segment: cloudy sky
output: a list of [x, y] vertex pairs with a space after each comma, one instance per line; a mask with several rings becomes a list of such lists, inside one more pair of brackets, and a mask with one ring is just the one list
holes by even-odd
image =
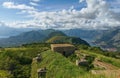
[[112, 27], [120, 26], [120, 0], [0, 0], [0, 26], [8, 26], [18, 28], [24, 28], [29, 27], [45, 29], [52, 29], [50, 28], [57, 29], [70, 29], [77, 28], [96, 29], [102, 29]]

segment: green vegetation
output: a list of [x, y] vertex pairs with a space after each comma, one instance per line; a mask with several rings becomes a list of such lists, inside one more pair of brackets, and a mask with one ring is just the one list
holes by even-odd
[[11, 78], [30, 78], [31, 67], [33, 56], [34, 58], [37, 54], [42, 52], [50, 48], [45, 46], [48, 46], [44, 44], [38, 44], [40, 45], [36, 44], [33, 44], [29, 45], [23, 45], [22, 47], [18, 48], [5, 48], [4, 51], [0, 52], [0, 70], [4, 70], [12, 73], [10, 74], [14, 76]]
[[0, 78], [13, 78], [13, 77], [9, 72], [4, 70], [0, 70]]
[[[47, 70], [46, 74], [46, 78], [117, 78], [117, 75], [114, 76], [114, 74], [110, 75], [100, 74], [93, 74], [92, 75], [91, 70], [100, 70], [103, 72], [104, 69], [106, 72], [105, 68], [101, 70], [99, 67], [97, 68], [92, 65], [94, 65], [93, 63], [97, 61], [102, 62], [109, 64], [111, 64], [118, 69], [120, 68], [120, 52], [107, 52], [102, 50], [98, 47], [90, 47], [88, 43], [80, 38], [76, 37], [72, 37], [68, 36], [62, 32], [61, 31], [53, 30], [42, 30], [40, 31], [31, 31], [23, 33], [17, 36], [13, 36], [9, 38], [3, 40], [2, 38], [0, 41], [0, 78], [37, 78], [38, 76], [37, 70], [41, 68], [46, 68]], [[120, 35], [120, 30], [118, 29], [108, 32], [109, 33], [103, 35], [98, 41], [97, 43], [101, 43], [103, 46], [103, 44], [106, 46], [111, 45], [108, 47], [114, 47], [118, 49], [120, 49], [119, 43], [120, 43], [119, 37]], [[77, 51], [72, 55], [68, 57], [65, 57], [61, 54], [56, 52], [52, 52], [50, 49], [50, 44], [52, 43], [69, 43], [75, 45]], [[76, 36], [73, 34], [77, 34], [78, 36], [82, 35], [82, 38], [88, 38], [95, 39], [91, 37], [93, 36], [97, 36], [97, 34], [100, 34], [100, 32], [95, 31], [88, 31], [90, 32], [83, 31], [80, 33], [79, 34], [79, 30], [71, 30], [71, 34], [69, 31], [66, 31], [66, 33], [72, 36]], [[42, 58], [43, 59], [39, 62], [35, 59], [38, 54], [40, 54]], [[79, 60], [81, 63], [81, 59], [83, 65], [77, 66], [76, 64], [76, 60]], [[6, 46], [9, 47], [13, 47], [11, 48], [1, 48]], [[91, 34], [89, 33], [94, 33], [94, 34], [88, 35], [85, 36], [85, 34]], [[98, 33], [95, 34], [95, 33], [96, 32]], [[14, 47], [11, 46], [16, 46]], [[86, 63], [87, 61], [87, 65]]]
[[34, 59], [31, 65], [31, 77], [29, 78], [37, 78], [38, 77], [37, 68], [38, 70], [37, 66], [37, 63]]
[[61, 36], [55, 36], [51, 38], [46, 41], [48, 43], [65, 43], [76, 44], [80, 44], [89, 45], [87, 42], [79, 38], [75, 37]]
[[53, 31], [55, 32], [51, 32], [46, 39], [47, 40], [53, 37], [58, 36], [67, 36], [67, 35], [60, 31]]
[[77, 37], [70, 37], [63, 33], [63, 32], [56, 30], [43, 30], [39, 31], [33, 31], [25, 32], [16, 36], [14, 36], [4, 39], [0, 39], [0, 47], [13, 47], [20, 46], [24, 44], [37, 43], [67, 43], [78, 44], [82, 44], [89, 45], [87, 42]]
[[[91, 55], [92, 56], [94, 56], [102, 61], [109, 63], [120, 68], [120, 59], [115, 59], [117, 58], [113, 56], [109, 56], [105, 55], [106, 53], [107, 52], [103, 52], [100, 48], [94, 47], [85, 46], [84, 44], [84, 46], [80, 45], [81, 46], [78, 46], [80, 50], [80, 52]], [[113, 54], [114, 56], [114, 53], [109, 53], [112, 55]]]
[[38, 63], [38, 69], [41, 68], [47, 67], [45, 68], [47, 68], [47, 72], [46, 77], [49, 78], [75, 78], [79, 76], [80, 75], [84, 74], [84, 70], [81, 68], [80, 68], [73, 63], [71, 62], [66, 58], [60, 54], [59, 53], [55, 53], [50, 51], [47, 51], [42, 53], [43, 58], [42, 62]]
[[[108, 78], [104, 75], [94, 75], [89, 72], [91, 71], [87, 71], [85, 68], [87, 67], [77, 66], [76, 67], [75, 60], [78, 59], [78, 55], [77, 57], [76, 54], [74, 54], [67, 58], [58, 53], [54, 52], [53, 53], [50, 49], [50, 44], [44, 43], [34, 43], [32, 44], [27, 44], [20, 46], [22, 47], [14, 48], [2, 48], [1, 52], [0, 53], [0, 77], [2, 78], [6, 77], [11, 78], [37, 78], [38, 74], [37, 75], [37, 71], [39, 68], [43, 68], [46, 67], [47, 69], [46, 78], [102, 78]], [[89, 62], [91, 65], [92, 61], [93, 63], [94, 57], [98, 58], [102, 61], [109, 63], [120, 68], [120, 63], [119, 59], [114, 58], [112, 57], [108, 57], [101, 53], [99, 49], [97, 48], [87, 46], [83, 45], [76, 45], [76, 46], [78, 49], [78, 51], [84, 54], [91, 56], [86, 58]], [[34, 58], [38, 55], [36, 54], [41, 54], [42, 58], [42, 61], [40, 62], [33, 61], [33, 57]], [[113, 78], [116, 78], [114, 77], [110, 76]]]
[[89, 51], [94, 53], [104, 55], [108, 57], [117, 58], [115, 59], [120, 59], [120, 52], [112, 52], [104, 51], [99, 47], [90, 47], [86, 45], [76, 45], [76, 47], [78, 47], [81, 51], [81, 49], [86, 50], [89, 52]]
[[75, 63], [78, 58], [79, 60], [79, 58], [75, 53], [68, 57], [68, 58], [71, 62]]

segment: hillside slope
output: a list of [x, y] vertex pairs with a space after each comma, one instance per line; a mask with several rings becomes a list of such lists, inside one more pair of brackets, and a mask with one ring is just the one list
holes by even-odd
[[[47, 69], [46, 78], [76, 78], [83, 74], [84, 70], [83, 72], [83, 69], [80, 68], [68, 60], [68, 59], [61, 55], [61, 54], [49, 51], [45, 52], [42, 53], [42, 58], [43, 60], [39, 63], [37, 63], [37, 69], [35, 65], [34, 67], [35, 64], [32, 66], [34, 70], [32, 73], [36, 73], [34, 71], [40, 68], [42, 68], [46, 67]], [[32, 74], [32, 75], [37, 76], [37, 75]], [[36, 78], [38, 77], [34, 77], [32, 78]], [[36, 72], [37, 74], [37, 71]]]
[[[31, 31], [22, 33], [16, 36], [12, 36], [8, 38], [0, 39], [0, 47], [14, 47], [12, 46], [16, 47], [14, 46], [19, 46], [23, 44], [35, 43], [42, 42], [56, 43], [56, 38], [57, 40], [57, 42], [61, 42], [62, 39], [62, 43], [65, 43], [63, 42], [68, 43], [83, 44], [88, 45], [88, 43], [81, 39], [76, 37], [70, 37], [65, 34], [61, 31], [49, 29], [50, 30], [45, 30]], [[57, 39], [57, 36], [61, 36], [59, 37]], [[65, 37], [62, 37], [63, 36]]]
[[[66, 58], [60, 54], [55, 52], [53, 52], [49, 50], [41, 53], [42, 59], [40, 62], [35, 62], [35, 60], [33, 61], [32, 66], [31, 78], [36, 78], [38, 77], [37, 70], [42, 68], [46, 68], [47, 69], [46, 73], [47, 72], [45, 76], [47, 77], [45, 78], [109, 78], [107, 77], [111, 78], [115, 78], [119, 76], [117, 75], [111, 74], [111, 76], [102, 74], [92, 74], [89, 72], [83, 69], [85, 68], [83, 67], [79, 66], [81, 67], [75, 65], [75, 63], [71, 61], [67, 58]], [[119, 67], [120, 66], [118, 66], [120, 62], [117, 58], [117, 61], [116, 59], [103, 56], [104, 55], [97, 54], [93, 52], [87, 53], [89, 52], [85, 50], [83, 51], [82, 49], [82, 53], [85, 54], [98, 57], [101, 61], [103, 61], [107, 64], [111, 64], [111, 63], [107, 61], [110, 61], [115, 65]], [[107, 69], [104, 70], [96, 69], [96, 71], [106, 71]], [[119, 73], [119, 72], [120, 71], [116, 72]], [[79, 52], [81, 53], [80, 50]]]
[[17, 46], [28, 43], [39, 42], [43, 40], [43, 38], [44, 40], [46, 36], [37, 31], [29, 31], [31, 32], [26, 32], [16, 36], [12, 36], [8, 38], [0, 39], [0, 46], [3, 46], [1, 47], [6, 46], [4, 47], [11, 46]]
[[[67, 58], [62, 55], [62, 54], [55, 52], [51, 51], [50, 48], [50, 44], [44, 43], [35, 43], [33, 44], [27, 44], [20, 47], [14, 48], [7, 48], [1, 49], [0, 54], [0, 78], [13, 76], [13, 77], [10, 78], [37, 78], [38, 75], [37, 70], [38, 69], [46, 67], [47, 71], [46, 76], [46, 78], [118, 78], [119, 75], [111, 76], [108, 74], [107, 76], [96, 74], [91, 74], [88, 70], [84, 70], [88, 67], [77, 66], [75, 62], [76, 61], [72, 61], [73, 58], [73, 60], [79, 59], [75, 57], [77, 56], [78, 58], [78, 56], [81, 57], [81, 54], [84, 58], [84, 55], [94, 56], [95, 58], [100, 59], [97, 61], [102, 62], [104, 62], [105, 65], [107, 63], [117, 67], [120, 68], [120, 60], [113, 57], [109, 57], [104, 55], [100, 53], [97, 53], [101, 50], [88, 46], [79, 45], [75, 46], [79, 49], [73, 55]], [[38, 62], [34, 61], [34, 59], [39, 53], [42, 58], [41, 61]], [[102, 70], [98, 69], [95, 70], [98, 71], [106, 71], [106, 69]], [[91, 68], [90, 70], [92, 70]], [[75, 55], [76, 53], [76, 56]], [[118, 72], [119, 74], [119, 71]]]
[[12, 46], [16, 47], [14, 46], [19, 46], [23, 44], [33, 43], [45, 41], [43, 40], [46, 39], [50, 33], [55, 32], [55, 30], [50, 29], [48, 30], [35, 30], [27, 32], [24, 32], [20, 34], [15, 36], [11, 36], [8, 38], [4, 38], [0, 39], [0, 47], [14, 47]]
[[76, 44], [80, 44], [89, 45], [87, 42], [79, 38], [75, 37], [61, 36], [55, 36], [51, 38], [46, 41], [48, 43], [67, 43]]
[[87, 42], [91, 43], [91, 41], [95, 40], [98, 35], [100, 35], [106, 31], [104, 30], [92, 30], [78, 29], [72, 29], [68, 30], [63, 30], [63, 32], [69, 36], [72, 36], [79, 37], [79, 38], [87, 40]]
[[109, 31], [105, 33], [96, 40], [96, 43], [103, 47], [106, 47], [110, 48], [108, 47], [114, 48], [118, 48], [116, 49], [120, 50], [120, 28], [116, 28], [118, 29], [114, 29], [110, 31], [109, 29]]

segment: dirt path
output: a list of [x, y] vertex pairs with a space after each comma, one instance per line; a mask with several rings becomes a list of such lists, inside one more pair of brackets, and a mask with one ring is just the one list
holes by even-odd
[[120, 78], [120, 70], [92, 70], [91, 72], [92, 74], [103, 75], [107, 78]]
[[93, 62], [93, 64], [98, 66], [101, 67], [102, 67], [107, 70], [118, 70], [119, 68], [115, 66], [114, 66], [111, 64], [104, 62], [97, 60], [99, 59], [94, 59], [96, 60]]
[[[107, 78], [120, 78], [120, 69], [117, 67], [111, 64], [101, 61], [100, 61], [97, 57], [93, 63], [96, 67], [97, 68], [99, 69], [95, 70], [91, 70], [91, 73], [97, 75], [102, 75], [106, 77]], [[84, 53], [79, 53], [81, 52], [76, 51], [77, 56], [81, 56], [80, 55], [84, 56]], [[101, 76], [101, 78], [102, 78], [102, 77]]]
[[120, 78], [120, 69], [118, 67], [114, 66], [111, 64], [104, 62], [98, 60], [98, 59], [94, 59], [96, 60], [92, 63], [95, 65], [99, 67], [104, 68], [104, 70], [92, 70], [91, 73], [94, 74], [100, 74], [104, 75], [109, 78]]

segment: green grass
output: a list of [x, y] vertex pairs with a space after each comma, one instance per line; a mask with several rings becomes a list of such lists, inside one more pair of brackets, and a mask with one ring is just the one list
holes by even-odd
[[43, 58], [42, 62], [38, 63], [38, 69], [41, 68], [46, 67], [47, 69], [47, 71], [46, 78], [77, 78], [81, 75], [85, 74], [85, 71], [81, 68], [77, 66], [71, 62], [66, 58], [60, 54], [55, 52], [49, 51], [45, 52], [42, 53]]
[[[24, 69], [21, 71], [24, 73], [24, 72], [28, 74], [23, 74], [22, 75], [29, 75], [30, 74], [28, 71], [30, 71], [31, 71], [31, 75], [31, 77], [30, 78], [35, 78], [37, 78], [38, 74], [37, 73], [37, 69], [46, 67], [47, 69], [46, 78], [108, 78], [107, 76], [103, 75], [94, 75], [89, 72], [84, 70], [84, 68], [76, 66], [75, 63], [76, 62], [72, 62], [69, 58], [67, 58], [56, 52], [54, 52], [50, 51], [50, 47], [48, 43], [48, 45], [44, 44], [34, 44], [36, 45], [32, 44], [34, 45], [25, 45], [19, 48], [5, 48], [3, 52], [0, 52], [0, 64], [1, 68], [3, 68], [5, 63], [7, 66], [7, 62], [8, 63], [10, 59], [13, 59], [13, 63], [15, 60], [15, 62], [20, 63], [22, 66], [22, 68], [17, 68], [18, 72], [20, 69]], [[94, 53], [94, 51], [90, 51], [86, 49], [81, 49], [80, 52], [83, 52], [81, 53], [86, 54], [94, 56], [100, 59], [105, 62], [112, 64], [115, 66], [116, 66], [120, 68], [120, 60], [118, 59], [113, 58], [109, 57], [103, 55], [98, 53]], [[38, 63], [37, 64], [34, 60], [32, 63], [33, 64], [26, 62], [28, 61], [25, 61], [25, 59], [29, 61], [33, 59], [32, 58], [36, 57], [40, 52], [42, 55], [42, 61]], [[10, 78], [8, 71], [5, 71], [1, 70], [0, 73], [0, 78], [3, 78], [9, 76], [8, 78]], [[22, 65], [25, 62], [28, 63], [28, 65]], [[24, 60], [22, 64], [21, 64], [21, 60], [23, 59]], [[117, 78], [112, 76], [111, 76], [111, 78]], [[20, 72], [19, 71], [19, 74], [16, 75], [21, 75]], [[29, 66], [31, 65], [31, 67], [27, 67]], [[16, 78], [20, 78], [20, 77], [16, 77]], [[28, 78], [30, 77], [26, 77], [28, 76], [25, 77]], [[74, 61], [76, 60], [72, 60]], [[25, 71], [27, 70], [29, 70], [27, 71]], [[21, 77], [21, 78], [23, 77], [23, 76]]]
[[[94, 75], [87, 71], [83, 70], [83, 68], [76, 66], [74, 63], [70, 62], [70, 60], [61, 55], [61, 54], [50, 51], [47, 51], [42, 53], [43, 60], [39, 63], [38, 62], [38, 66], [37, 67], [39, 68], [36, 68], [36, 66], [34, 63], [34, 68], [32, 68], [36, 70], [33, 71], [35, 71], [34, 73], [38, 70], [36, 69], [43, 68], [46, 67], [47, 69], [47, 71], [46, 78], [107, 78], [107, 76], [103, 74], [104, 75], [98, 75], [100, 74]], [[111, 78], [115, 78], [117, 77], [111, 76]], [[91, 54], [90, 52], [89, 54]]]
[[0, 70], [0, 78], [12, 78], [12, 74], [11, 76], [8, 71], [2, 70]]
[[[32, 76], [31, 78], [36, 78], [37, 74], [35, 73], [37, 73], [37, 69], [46, 67], [47, 69], [46, 78], [108, 78], [104, 75], [98, 75], [100, 74], [94, 75], [90, 73], [91, 72], [86, 71], [82, 68], [77, 66], [73, 63], [67, 58], [66, 58], [60, 54], [55, 52], [49, 51], [45, 51], [47, 52], [43, 52], [42, 55], [43, 60], [41, 62], [37, 63], [33, 63], [32, 66], [33, 73], [32, 74], [31, 72]], [[116, 77], [111, 77], [114, 78]]]
[[95, 53], [91, 51], [83, 50], [80, 51], [83, 53], [88, 54], [94, 56], [95, 56], [102, 61], [109, 63], [115, 66], [120, 68], [120, 59], [116, 59], [111, 57], [103, 56], [105, 55]]
[[33, 61], [31, 67], [31, 77], [29, 78], [37, 78], [38, 77], [37, 70], [37, 62], [35, 61]]
[[[31, 71], [31, 68], [32, 58], [36, 57], [37, 55], [38, 54], [45, 51], [49, 49], [50, 48], [45, 45], [45, 46], [42, 44], [38, 44], [40, 45], [31, 45], [33, 46], [27, 45], [22, 47], [14, 48], [5, 48], [4, 51], [0, 52], [0, 70], [6, 70], [4, 71], [8, 70], [9, 72], [13, 72], [10, 74], [14, 76], [11, 78], [30, 78], [30, 74], [31, 76], [30, 72], [35, 70], [32, 69]], [[32, 72], [32, 73], [37, 74], [36, 72]], [[0, 78], [4, 78], [5, 77], [0, 77]], [[35, 64], [34, 62], [33, 64]], [[7, 78], [9, 78], [8, 76]], [[36, 78], [35, 76], [34, 78]], [[14, 69], [11, 69], [12, 68]]]

